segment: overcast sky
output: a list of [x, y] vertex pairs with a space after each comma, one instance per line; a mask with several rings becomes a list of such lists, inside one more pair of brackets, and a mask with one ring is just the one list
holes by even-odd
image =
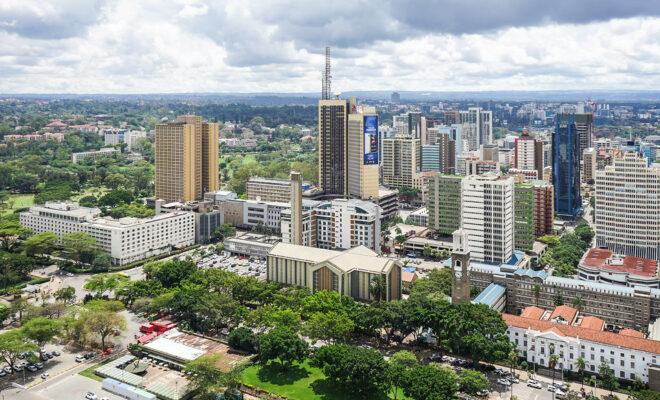
[[271, 1], [260, 0], [214, 1], [170, 0], [0, 0], [0, 93], [137, 93], [190, 92], [286, 92], [319, 91], [324, 47], [330, 45], [333, 53], [333, 91], [364, 90], [476, 91], [487, 90], [600, 89], [660, 89], [660, 0], [427, 0]]

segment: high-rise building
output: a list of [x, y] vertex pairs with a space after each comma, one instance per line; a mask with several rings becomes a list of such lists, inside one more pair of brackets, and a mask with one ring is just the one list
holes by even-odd
[[480, 262], [500, 264], [509, 261], [513, 253], [514, 247], [514, 181], [512, 177], [502, 178], [492, 172], [482, 175], [474, 175], [463, 178], [461, 185], [461, 227], [467, 235], [467, 241], [472, 259]]
[[417, 172], [418, 161], [421, 156], [421, 151], [420, 140], [404, 136], [399, 136], [392, 139], [385, 139], [383, 145], [383, 156], [382, 167], [383, 181], [384, 185], [393, 188], [413, 187], [413, 178]]
[[482, 160], [487, 161], [494, 161], [499, 162], [499, 146], [496, 144], [481, 144], [480, 149], [480, 156]]
[[595, 204], [596, 242], [598, 246], [607, 247], [615, 253], [658, 260], [660, 255], [660, 168], [655, 165], [648, 167], [646, 158], [631, 152], [626, 152], [622, 157], [614, 159], [613, 164], [595, 173]]
[[525, 130], [520, 137], [515, 139], [514, 156], [514, 160], [513, 164], [515, 169], [524, 170], [533, 170], [537, 171], [537, 177], [542, 179], [544, 164], [544, 145], [542, 141], [534, 139]]
[[479, 107], [471, 107], [466, 111], [460, 111], [460, 119], [463, 130], [463, 137], [465, 138], [468, 148], [465, 150], [474, 151], [479, 150], [482, 144], [488, 144], [492, 143], [492, 134], [493, 130], [492, 123], [492, 111], [486, 111]]
[[558, 114], [556, 118], [555, 130], [552, 137], [552, 175], [555, 199], [555, 211], [558, 216], [566, 218], [575, 219], [581, 211], [580, 180], [580, 138], [576, 125], [574, 114]]
[[408, 112], [407, 116], [408, 118], [408, 135], [416, 139], [420, 139], [422, 132], [422, 112]]
[[514, 184], [514, 239], [515, 237], [514, 247], [516, 250], [527, 251], [532, 250], [535, 238], [534, 233], [534, 195], [532, 185], [524, 183]]
[[440, 151], [440, 146], [436, 144], [432, 145], [422, 145], [421, 156], [422, 160], [422, 164], [421, 171], [426, 172], [432, 171], [437, 172], [441, 172]]
[[443, 235], [450, 236], [461, 226], [461, 176], [437, 174], [429, 180], [427, 205], [428, 213], [428, 227]]
[[437, 133], [437, 137], [435, 139], [435, 144], [431, 145], [422, 145], [421, 158], [421, 171], [434, 171], [449, 174], [455, 173], [456, 161], [455, 156], [456, 154], [455, 141], [451, 139], [449, 133]]
[[553, 233], [554, 214], [553, 203], [553, 186], [544, 180], [530, 180], [526, 183], [532, 185], [534, 206], [533, 212], [534, 224], [534, 237], [536, 238]]
[[397, 92], [393, 92], [391, 95], [391, 102], [395, 104], [399, 104], [400, 103], [401, 97], [399, 93]]
[[579, 136], [579, 155], [581, 156], [585, 149], [592, 147], [593, 131], [594, 127], [593, 122], [593, 113], [575, 113], [575, 124], [578, 136]]
[[362, 107], [361, 109], [357, 108], [350, 113], [348, 117], [347, 160], [347, 196], [362, 199], [377, 199], [379, 183], [379, 152], [378, 117], [374, 107]]
[[347, 168], [346, 164], [347, 142], [347, 125], [349, 110], [348, 101], [336, 99], [332, 100], [319, 100], [318, 115], [318, 147], [319, 169], [319, 186], [324, 192], [326, 196], [334, 196], [341, 197], [347, 195], [346, 176]]
[[155, 142], [155, 196], [166, 201], [175, 201], [184, 202], [202, 199], [204, 193], [219, 190], [218, 159], [219, 155], [218, 134], [219, 128], [217, 123], [204, 122], [200, 116], [190, 115], [178, 116], [174, 122], [156, 125]]
[[595, 178], [595, 174], [597, 167], [597, 156], [596, 152], [594, 148], [588, 148], [584, 150], [582, 158], [582, 178], [583, 182], [593, 182]]

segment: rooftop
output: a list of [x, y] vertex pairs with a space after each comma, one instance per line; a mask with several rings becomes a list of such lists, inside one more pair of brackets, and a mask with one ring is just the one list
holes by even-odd
[[533, 306], [529, 306], [522, 310], [520, 317], [527, 318], [535, 319], [540, 320], [543, 315], [545, 312], [545, 310], [539, 307]]
[[554, 321], [563, 321], [568, 324], [572, 324], [573, 323], [578, 312], [576, 309], [565, 305], [561, 305], [556, 307], [549, 317], [549, 320]]
[[611, 250], [604, 248], [591, 248], [583, 257], [579, 264], [582, 267], [593, 269], [598, 269], [644, 277], [656, 277], [658, 274], [658, 268], [657, 261], [633, 256], [619, 256], [614, 254]]
[[482, 291], [472, 302], [475, 304], [484, 304], [490, 307], [492, 307], [495, 303], [506, 291], [506, 287], [496, 283], [492, 283]]

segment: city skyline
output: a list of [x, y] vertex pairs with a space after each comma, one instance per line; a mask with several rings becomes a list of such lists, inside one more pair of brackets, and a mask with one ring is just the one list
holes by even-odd
[[582, 2], [576, 5], [566, 1], [544, 2], [509, 2], [492, 5], [483, 2], [415, 1], [404, 7], [396, 1], [378, 3], [363, 1], [340, 5], [304, 2], [193, 2], [63, 1], [50, 3], [10, 0], [0, 4], [0, 85], [5, 93], [84, 93], [319, 92], [325, 45], [332, 46], [334, 92], [364, 90], [459, 91], [519, 90], [646, 90], [660, 87], [660, 47], [656, 39], [660, 34], [660, 4], [652, 2]]

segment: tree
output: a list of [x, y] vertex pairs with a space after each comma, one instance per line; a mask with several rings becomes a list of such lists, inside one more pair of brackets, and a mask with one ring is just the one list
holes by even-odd
[[610, 394], [619, 387], [619, 383], [615, 376], [614, 372], [604, 360], [600, 365], [598, 369], [598, 373], [602, 383], [603, 388], [610, 390]]
[[51, 341], [60, 332], [62, 324], [59, 320], [55, 320], [42, 317], [37, 317], [29, 320], [22, 326], [23, 332], [27, 338], [36, 342], [39, 347], [40, 354], [41, 354], [41, 350], [46, 343]]
[[652, 390], [638, 390], [640, 391], [633, 392], [631, 396], [632, 400], [660, 400], [660, 392]]
[[99, 205], [113, 207], [123, 203], [124, 204], [129, 204], [133, 202], [134, 198], [133, 194], [127, 190], [123, 189], [115, 189], [105, 194], [99, 198], [98, 203]]
[[219, 388], [223, 379], [225, 374], [216, 367], [221, 357], [219, 354], [207, 354], [187, 363], [184, 370], [188, 377], [190, 382], [194, 389], [196, 389], [201, 396], [207, 395]]
[[0, 357], [2, 357], [8, 366], [13, 368], [18, 357], [22, 353], [29, 352], [33, 352], [37, 350], [37, 346], [29, 341], [22, 330], [23, 329], [14, 329], [0, 334]]
[[582, 389], [583, 387], [584, 389], [584, 372], [586, 367], [586, 363], [584, 358], [580, 355], [576, 360], [576, 365], [581, 378]]
[[451, 295], [452, 277], [450, 268], [440, 268], [438, 269], [434, 269], [425, 277], [417, 280], [412, 284], [410, 297], [420, 296], [432, 296], [440, 298]]
[[556, 306], [560, 306], [564, 304], [564, 299], [562, 294], [560, 291], [556, 291], [556, 292], [553, 296], [553, 304]]
[[277, 361], [283, 369], [287, 369], [296, 361], [300, 362], [304, 360], [308, 352], [308, 345], [295, 333], [289, 329], [281, 327], [277, 327], [272, 329], [267, 333], [261, 336], [259, 342], [259, 358], [262, 363], [266, 363], [269, 361]]
[[404, 387], [404, 393], [408, 396], [416, 400], [430, 400], [453, 399], [459, 387], [456, 375], [451, 369], [429, 365], [419, 365], [409, 370], [406, 376], [406, 383]]
[[107, 271], [111, 268], [112, 264], [112, 258], [106, 253], [98, 253], [94, 258], [92, 264], [92, 272], [102, 272]]
[[87, 207], [96, 207], [98, 203], [98, 199], [94, 196], [93, 195], [90, 195], [80, 198], [78, 202], [80, 206]]
[[109, 188], [113, 190], [121, 188], [126, 189], [129, 185], [129, 180], [122, 174], [115, 173], [113, 174], [109, 174], [105, 179], [105, 185]]
[[554, 386], [556, 368], [559, 358], [557, 354], [551, 354], [549, 358], [548, 365], [548, 366], [552, 371], [552, 382]]
[[245, 327], [239, 327], [230, 331], [228, 338], [228, 343], [231, 348], [244, 351], [251, 353], [256, 352], [257, 339], [254, 334], [249, 328]]
[[386, 279], [384, 275], [377, 275], [372, 278], [370, 283], [369, 292], [373, 297], [375, 301], [381, 301], [386, 299], [387, 290], [387, 286]]
[[344, 341], [348, 339], [353, 331], [355, 326], [353, 321], [343, 312], [337, 312], [331, 311], [329, 312], [315, 312], [305, 324], [304, 329], [305, 334], [314, 340], [321, 339], [336, 341]]
[[460, 390], [466, 393], [474, 395], [480, 391], [485, 390], [489, 388], [490, 384], [487, 377], [482, 373], [478, 371], [466, 368], [462, 370], [458, 375], [458, 379]]
[[88, 234], [83, 232], [73, 232], [63, 236], [62, 239], [63, 252], [65, 256], [75, 261], [80, 264], [87, 262], [91, 262], [94, 258], [98, 250], [96, 239]]
[[158, 264], [153, 274], [155, 279], [161, 283], [164, 288], [171, 288], [177, 286], [185, 279], [197, 271], [197, 266], [191, 261], [171, 260]]
[[394, 391], [395, 400], [398, 398], [398, 389], [402, 389], [405, 384], [406, 374], [409, 369], [418, 365], [418, 361], [414, 353], [405, 350], [401, 350], [393, 354], [388, 363], [387, 370], [387, 381], [391, 387], [390, 391]]
[[236, 232], [236, 228], [232, 225], [227, 223], [219, 225], [214, 231], [213, 234], [216, 239], [220, 241], [224, 240], [226, 238], [235, 236]]
[[22, 245], [26, 255], [31, 256], [49, 254], [56, 248], [57, 242], [57, 237], [54, 233], [50, 232], [43, 232], [32, 236], [23, 241]]
[[129, 279], [126, 276], [121, 274], [97, 274], [89, 277], [85, 282], [84, 289], [92, 293], [93, 297], [100, 297], [107, 292], [111, 293]]
[[584, 223], [580, 223], [574, 230], [575, 235], [583, 242], [587, 245], [590, 245], [595, 235], [594, 231], [591, 228], [588, 224]]
[[578, 296], [576, 297], [575, 297], [571, 303], [572, 307], [579, 311], [580, 312], [582, 311], [584, 304], [582, 297]]
[[510, 368], [510, 372], [513, 376], [513, 371], [514, 369], [517, 365], [519, 357], [518, 354], [515, 349], [513, 349], [509, 352], [508, 356], [508, 360]]
[[126, 329], [126, 321], [124, 317], [120, 315], [115, 311], [101, 308], [94, 308], [87, 311], [83, 318], [84, 324], [88, 327], [90, 331], [98, 334], [101, 341], [101, 348], [106, 350], [106, 338], [115, 332]]
[[4, 321], [10, 317], [11, 313], [11, 308], [3, 304], [0, 304], [0, 327], [2, 327]]
[[73, 304], [76, 299], [76, 295], [75, 288], [70, 286], [66, 286], [60, 288], [54, 292], [54, 298], [59, 301], [67, 305]]
[[532, 291], [534, 296], [535, 302], [535, 306], [539, 307], [538, 306], [539, 298], [540, 297], [541, 287], [539, 284], [535, 283], [532, 288]]
[[361, 397], [376, 398], [383, 393], [386, 386], [387, 372], [388, 365], [381, 354], [375, 350], [341, 344], [324, 346], [318, 349], [312, 362], [314, 366], [321, 368], [329, 380], [339, 387], [346, 388]]

